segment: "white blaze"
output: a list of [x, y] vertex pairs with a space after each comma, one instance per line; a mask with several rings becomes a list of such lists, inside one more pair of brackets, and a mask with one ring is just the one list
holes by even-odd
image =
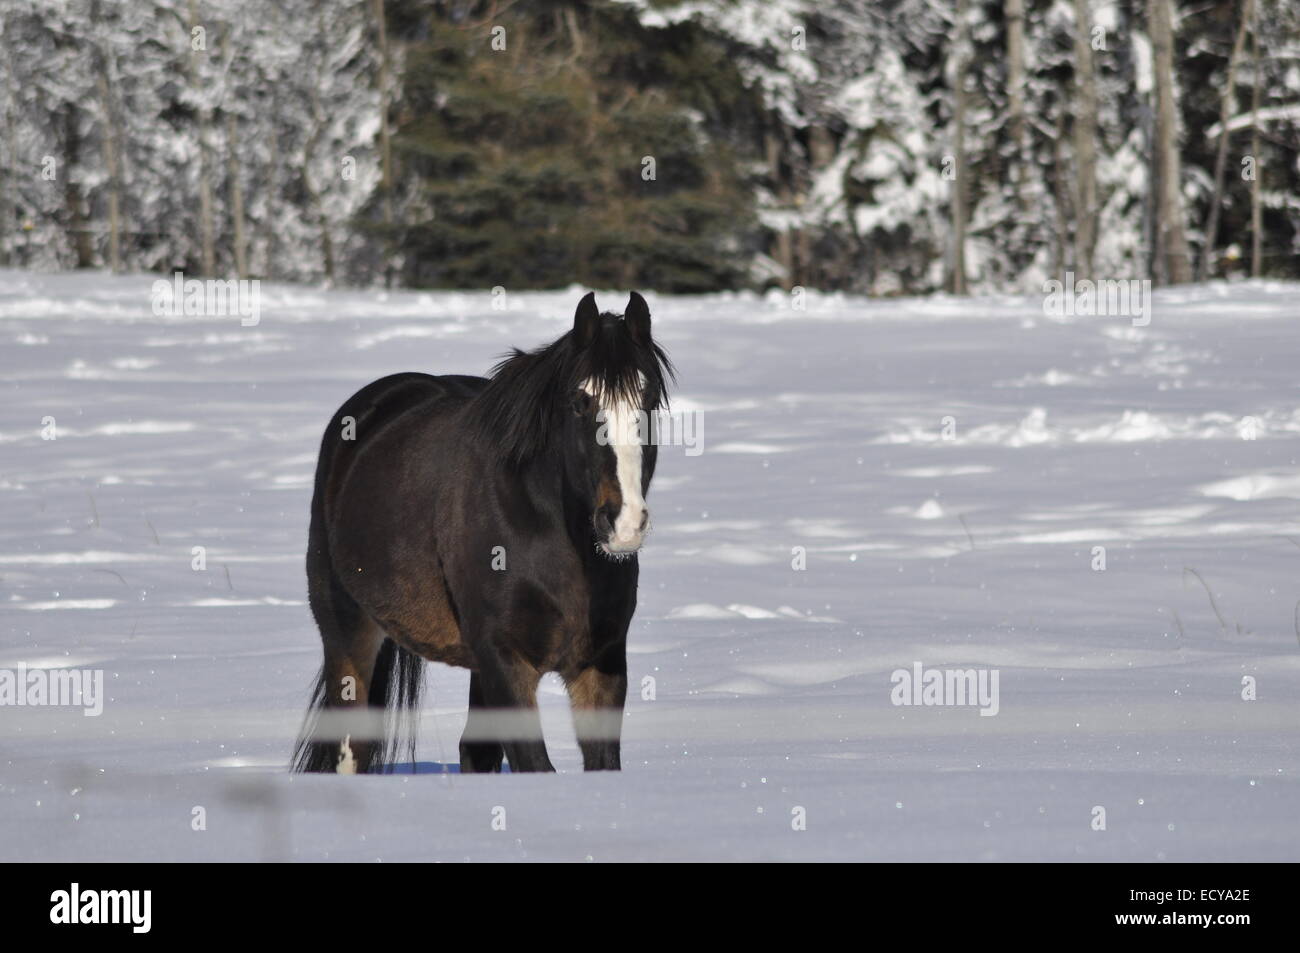
[[[642, 445], [639, 425], [641, 414], [640, 408], [634, 402], [620, 400], [601, 405], [598, 421], [603, 427], [606, 441], [614, 450], [616, 461], [616, 474], [619, 483], [622, 505], [614, 524], [610, 547], [619, 552], [632, 552], [640, 547], [644, 534], [642, 523], [646, 514], [646, 503], [642, 493]], [[590, 381], [584, 384], [583, 389], [593, 396], [599, 396]]]

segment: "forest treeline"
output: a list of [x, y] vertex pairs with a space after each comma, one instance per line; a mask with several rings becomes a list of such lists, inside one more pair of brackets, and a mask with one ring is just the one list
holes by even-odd
[[85, 268], [421, 287], [638, 287], [670, 292], [801, 286], [877, 294], [1033, 290], [1051, 276], [1146, 278], [1162, 284], [1238, 275], [1300, 276], [1300, 4], [1284, 0], [486, 0], [0, 0], [0, 267]]

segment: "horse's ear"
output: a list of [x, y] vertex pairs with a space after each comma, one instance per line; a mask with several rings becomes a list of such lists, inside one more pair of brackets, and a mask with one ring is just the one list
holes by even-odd
[[649, 344], [651, 333], [651, 321], [648, 306], [644, 298], [636, 292], [632, 291], [625, 312], [625, 318], [628, 329], [634, 340], [641, 344]]
[[594, 294], [589, 292], [581, 299], [576, 310], [574, 324], [574, 333], [579, 344], [587, 345], [594, 339], [599, 321], [599, 313]]

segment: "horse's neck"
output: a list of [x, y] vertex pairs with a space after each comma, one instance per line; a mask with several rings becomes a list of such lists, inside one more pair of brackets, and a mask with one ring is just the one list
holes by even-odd
[[538, 488], [548, 494], [548, 501], [553, 505], [557, 504], [566, 533], [577, 550], [584, 555], [590, 551], [593, 545], [591, 525], [591, 505], [585, 493], [570, 484], [567, 478], [567, 470], [557, 451], [552, 451], [556, 456], [547, 463], [546, 470], [549, 477]]

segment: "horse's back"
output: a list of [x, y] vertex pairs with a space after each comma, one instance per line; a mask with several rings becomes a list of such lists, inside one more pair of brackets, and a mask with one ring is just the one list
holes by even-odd
[[343, 417], [350, 416], [358, 423], [357, 438], [364, 439], [360, 426], [363, 418], [371, 423], [370, 432], [375, 430], [374, 424], [382, 424], [417, 405], [447, 399], [470, 399], [487, 385], [486, 378], [461, 375], [444, 375], [438, 376], [417, 372], [404, 372], [383, 377], [365, 386], [348, 398], [335, 414], [330, 430]]
[[432, 375], [416, 372], [403, 372], [378, 379], [357, 391], [342, 404], [333, 416], [322, 438], [316, 474], [313, 513], [333, 499], [351, 463], [364, 446], [386, 427], [405, 414], [418, 408], [422, 414], [432, 417], [443, 411], [459, 406], [479, 392], [487, 383], [485, 378], [462, 375]]

